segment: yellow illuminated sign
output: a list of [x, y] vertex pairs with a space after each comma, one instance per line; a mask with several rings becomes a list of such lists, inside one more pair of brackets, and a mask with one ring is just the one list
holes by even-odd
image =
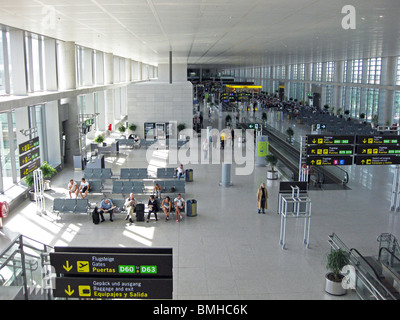
[[238, 89], [262, 89], [262, 86], [258, 86], [246, 85], [226, 85], [227, 88]]

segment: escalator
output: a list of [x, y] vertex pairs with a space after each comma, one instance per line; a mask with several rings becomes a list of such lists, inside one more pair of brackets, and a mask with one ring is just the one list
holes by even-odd
[[390, 246], [386, 246], [387, 242], [380, 241], [382, 236], [386, 236], [389, 234], [383, 234], [378, 237], [379, 244], [378, 256], [363, 256], [358, 250], [354, 248], [349, 249], [339, 238], [336, 234], [331, 234], [328, 241], [334, 250], [340, 249], [348, 253], [350, 265], [352, 265], [355, 271], [354, 288], [361, 300], [400, 300], [400, 259], [399, 255], [400, 249], [396, 238], [392, 235], [389, 236], [393, 241], [390, 242]]
[[[286, 168], [290, 171], [290, 179], [294, 181], [298, 180], [300, 157], [300, 144], [295, 141], [288, 142], [288, 136], [287, 136], [269, 125], [264, 124], [262, 130], [262, 135], [268, 136], [269, 146], [270, 150]], [[348, 172], [336, 166], [331, 166], [329, 167], [315, 167], [313, 168], [318, 177], [318, 181], [322, 184], [328, 185], [326, 184], [338, 185], [345, 188], [349, 180]], [[242, 129], [246, 129], [249, 121], [247, 120], [239, 125]], [[259, 118], [257, 122], [262, 122]]]

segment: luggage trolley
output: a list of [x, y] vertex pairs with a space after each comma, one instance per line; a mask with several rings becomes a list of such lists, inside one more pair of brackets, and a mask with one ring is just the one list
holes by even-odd
[[[304, 229], [304, 234], [303, 241], [309, 249], [310, 230], [311, 216], [311, 208], [312, 206], [311, 201], [304, 189], [302, 191], [301, 186], [294, 184], [290, 185], [291, 193], [280, 193], [279, 198], [279, 212], [281, 215], [280, 242], [282, 249], [285, 249], [286, 243], [286, 227], [288, 218], [305, 218]], [[304, 208], [304, 211], [301, 209]]]

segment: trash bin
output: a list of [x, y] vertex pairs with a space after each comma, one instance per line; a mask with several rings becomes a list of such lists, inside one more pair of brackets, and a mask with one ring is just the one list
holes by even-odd
[[186, 182], [193, 182], [193, 170], [191, 169], [186, 169], [185, 178]]
[[197, 216], [197, 200], [193, 199], [187, 201], [187, 216], [192, 217]]

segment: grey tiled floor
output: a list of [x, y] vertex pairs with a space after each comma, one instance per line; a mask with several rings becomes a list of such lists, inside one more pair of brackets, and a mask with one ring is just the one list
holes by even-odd
[[[310, 249], [303, 246], [303, 221], [289, 220], [287, 234], [287, 249], [283, 251], [279, 243], [280, 217], [277, 213], [279, 180], [266, 180], [267, 167], [256, 167], [250, 176], [232, 176], [233, 187], [225, 188], [220, 186], [221, 164], [194, 164], [185, 166], [194, 170], [194, 181], [186, 184], [185, 200], [196, 199], [198, 203], [198, 217], [185, 217], [181, 224], [174, 221], [164, 222], [163, 214], [158, 222], [153, 219], [148, 223], [143, 222], [130, 225], [121, 214], [113, 222], [107, 221], [95, 226], [86, 215], [64, 215], [60, 221], [51, 212], [52, 198], [67, 195], [66, 186], [70, 178], [80, 179], [83, 173], [67, 167], [52, 179], [52, 190], [46, 192], [46, 207], [49, 214], [40, 216], [36, 214], [35, 204], [27, 199], [5, 222], [4, 233], [18, 232], [50, 245], [76, 246], [135, 247], [151, 246], [156, 247], [172, 247], [174, 255], [174, 299], [356, 299], [356, 295], [352, 292], [341, 298], [330, 296], [324, 292], [325, 256], [329, 251], [328, 235], [334, 232], [350, 247], [354, 247], [367, 256], [377, 254], [378, 244], [375, 238], [385, 231], [400, 237], [400, 215], [389, 210], [390, 191], [393, 168], [383, 167], [362, 168], [353, 166], [350, 170], [350, 190], [310, 191], [309, 195], [313, 203]], [[106, 166], [118, 174], [121, 167], [147, 167], [146, 150], [123, 151], [116, 157], [107, 157]], [[256, 214], [256, 192], [261, 182], [265, 182], [269, 193], [269, 209], [265, 215]], [[89, 199], [94, 202], [100, 201], [101, 197], [91, 195]], [[167, 165], [165, 160], [160, 160], [159, 166]], [[234, 174], [235, 165], [231, 167]]]

